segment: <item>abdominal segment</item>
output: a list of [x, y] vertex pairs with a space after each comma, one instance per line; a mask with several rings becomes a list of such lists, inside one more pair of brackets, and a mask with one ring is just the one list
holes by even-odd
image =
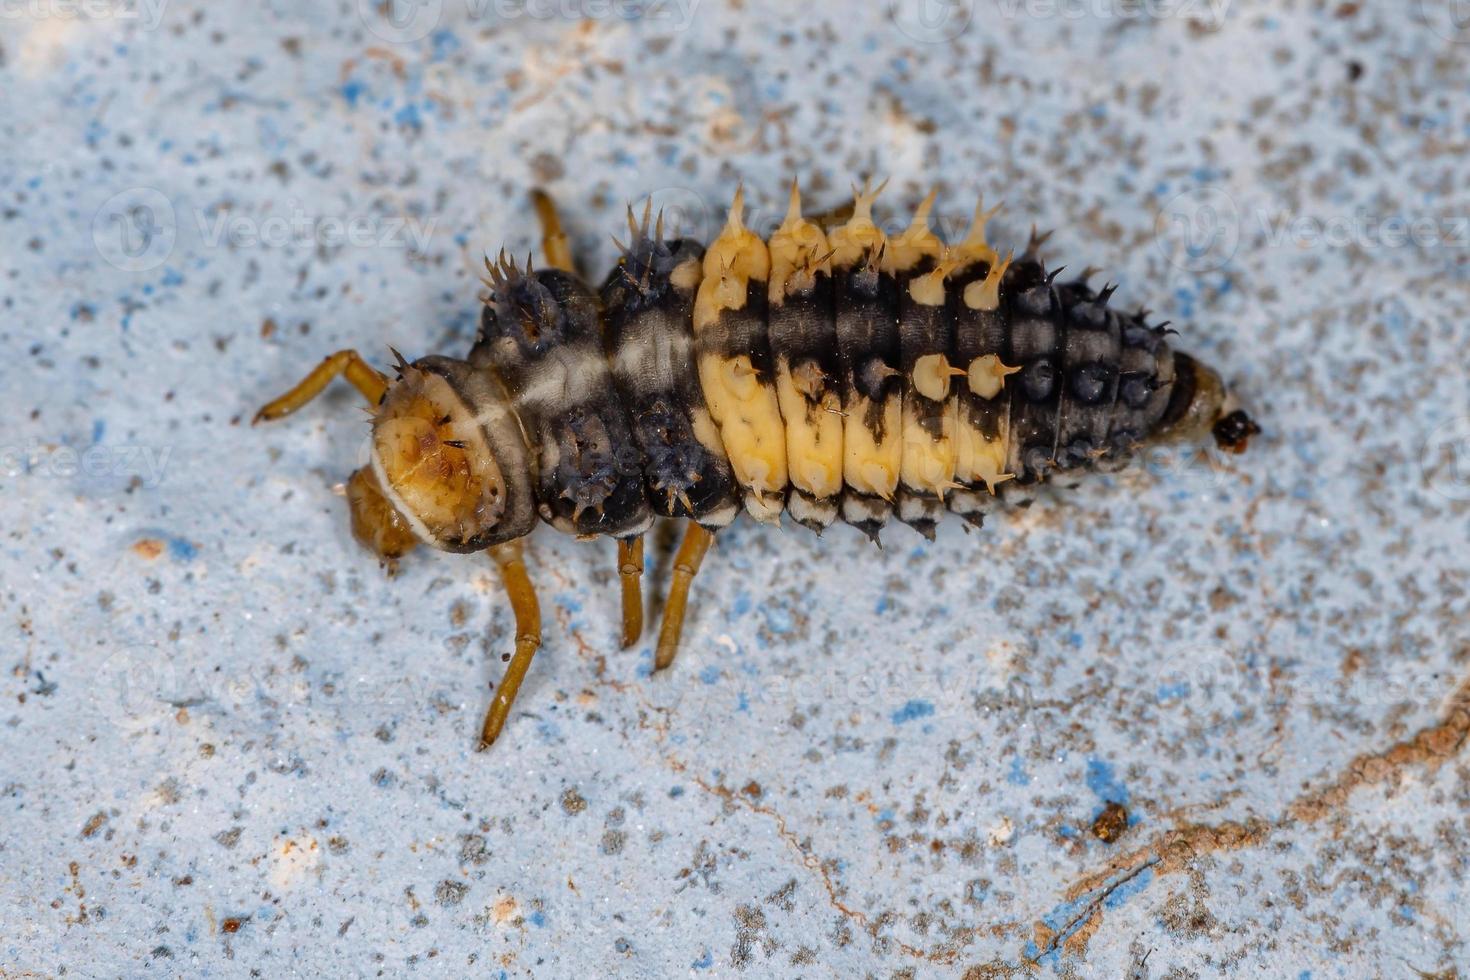
[[690, 369], [694, 347], [691, 323], [696, 292], [703, 277], [703, 247], [689, 239], [662, 240], [661, 228], [650, 236], [646, 220], [600, 291], [605, 307], [606, 346], [618, 392], [630, 416], [633, 436], [642, 452], [643, 475], [650, 507], [661, 516], [691, 518], [712, 531], [727, 525], [737, 516], [740, 496], [721, 436], [712, 418], [696, 372]]

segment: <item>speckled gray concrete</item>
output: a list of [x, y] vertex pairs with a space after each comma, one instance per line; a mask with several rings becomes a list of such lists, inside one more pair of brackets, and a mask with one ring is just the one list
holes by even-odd
[[[0, 28], [0, 385], [6, 396], [0, 500], [3, 655], [0, 718], [0, 975], [279, 974], [726, 975], [1406, 976], [1467, 965], [1470, 635], [1470, 240], [1470, 47], [1446, 8], [1383, 4], [1119, 3], [842, 4], [791, 19], [783, 3], [684, 0], [640, 20], [625, 5], [426, 2], [387, 21], [372, 4], [95, 4], [9, 4]], [[818, 202], [835, 203], [855, 175], [892, 174], [888, 216], [899, 223], [932, 181], [951, 231], [981, 192], [1007, 203], [995, 237], [1020, 243], [1030, 222], [1054, 228], [1053, 260], [1108, 269], [1128, 303], [1151, 305], [1233, 381], [1268, 433], [1240, 459], [1165, 454], [968, 535], [951, 523], [932, 547], [898, 527], [881, 555], [843, 527], [823, 539], [743, 525], [720, 537], [676, 668], [649, 678], [650, 644], [620, 652], [611, 549], [536, 533], [529, 557], [544, 600], [547, 640], [502, 743], [476, 756], [472, 736], [512, 634], [488, 561], [418, 553], [392, 582], [351, 542], [337, 486], [356, 464], [364, 428], [353, 394], [339, 389], [287, 423], [252, 430], [249, 415], [329, 350], [463, 352], [477, 319], [474, 255], [536, 243], [526, 189], [541, 183], [559, 195], [590, 276], [606, 271], [624, 204], [649, 194], [707, 235], [739, 178], [768, 222], [794, 172]], [[1128, 828], [1110, 844], [1091, 831], [1107, 801], [1127, 807]], [[653, 550], [650, 582], [667, 581], [667, 551]]]

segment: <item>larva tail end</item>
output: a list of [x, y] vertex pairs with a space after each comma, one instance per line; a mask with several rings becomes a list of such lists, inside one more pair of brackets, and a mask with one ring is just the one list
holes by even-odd
[[1250, 438], [1262, 432], [1261, 427], [1242, 410], [1236, 410], [1220, 418], [1213, 426], [1212, 433], [1218, 447], [1223, 451], [1239, 454], [1246, 451]]

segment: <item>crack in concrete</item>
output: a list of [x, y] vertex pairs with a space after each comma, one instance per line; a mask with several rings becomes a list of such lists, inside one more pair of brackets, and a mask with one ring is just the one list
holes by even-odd
[[[1062, 893], [1068, 903], [1092, 893], [1080, 910], [1056, 930], [1040, 919], [1032, 921], [1037, 951], [1023, 950], [1019, 966], [998, 960], [977, 968], [999, 977], [1021, 972], [1062, 948], [1078, 955], [1084, 954], [1091, 936], [1100, 928], [1106, 901], [1122, 887], [1152, 869], [1157, 879], [1181, 871], [1194, 859], [1213, 852], [1234, 852], [1261, 845], [1276, 831], [1295, 825], [1312, 825], [1340, 811], [1356, 789], [1385, 781], [1411, 766], [1423, 764], [1433, 770], [1459, 753], [1470, 739], [1470, 676], [1450, 694], [1447, 710], [1441, 721], [1382, 751], [1358, 755], [1326, 788], [1300, 795], [1277, 820], [1224, 821], [1218, 824], [1186, 824], [1159, 833], [1151, 842], [1110, 862], [1104, 869], [1079, 878]], [[650, 723], [647, 718], [662, 718], [671, 711], [651, 703], [642, 684], [622, 682], [605, 675], [606, 661], [569, 623], [563, 622], [564, 632], [573, 637], [583, 657], [593, 660], [596, 683], [625, 694], [631, 690], [645, 713], [638, 726], [655, 732], [661, 760], [672, 772], [689, 778], [706, 793], [772, 819], [782, 840], [796, 853], [803, 868], [818, 875], [833, 909], [862, 928], [871, 938], [879, 939], [879, 925], [867, 914], [844, 903], [827, 869], [815, 855], [807, 852], [779, 812], [689, 773], [686, 763], [667, 751], [668, 722]], [[951, 965], [960, 957], [960, 946], [926, 951], [892, 937], [885, 937], [906, 955], [936, 964]], [[991, 926], [992, 934], [1018, 930], [1019, 924]], [[958, 938], [963, 946], [975, 938], [972, 933]]]
[[[1275, 832], [1293, 826], [1311, 825], [1341, 812], [1354, 791], [1362, 787], [1384, 782], [1412, 766], [1424, 765], [1432, 772], [1461, 751], [1470, 738], [1470, 678], [1466, 678], [1449, 696], [1448, 709], [1438, 722], [1381, 751], [1360, 754], [1324, 788], [1300, 795], [1277, 820], [1226, 821], [1215, 825], [1190, 825], [1172, 828], [1157, 835], [1151, 842], [1110, 862], [1104, 869], [1081, 877], [1063, 893], [1068, 902], [1108, 886], [1104, 892], [1090, 899], [1078, 919], [1096, 914], [1100, 922], [1104, 899], [1125, 882], [1152, 868], [1157, 878], [1182, 871], [1194, 858], [1217, 851], [1237, 851], [1260, 845]], [[1034, 964], [1057, 948], [1057, 937], [1066, 937], [1068, 929], [1054, 931], [1039, 919], [1034, 924], [1038, 935], [1048, 934], [1049, 945], [1038, 954], [1022, 954], [1025, 960]], [[1094, 926], [1078, 944], [1067, 944], [1074, 952], [1083, 953]], [[1067, 926], [1075, 932], [1078, 925], [1070, 920]]]

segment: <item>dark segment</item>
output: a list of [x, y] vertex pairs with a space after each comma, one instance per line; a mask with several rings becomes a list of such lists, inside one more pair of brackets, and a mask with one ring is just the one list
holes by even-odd
[[[905, 412], [915, 412], [922, 428], [932, 437], [941, 437], [948, 400], [933, 400], [919, 392], [913, 382], [914, 369], [920, 358], [931, 355], [949, 356], [953, 345], [952, 320], [946, 305], [927, 306], [914, 301], [908, 288], [915, 277], [929, 273], [934, 267], [933, 259], [926, 256], [914, 269], [898, 275], [895, 287], [898, 296], [901, 380]], [[909, 488], [901, 483], [898, 492], [898, 511], [900, 519], [929, 540], [934, 540], [937, 525], [944, 512], [943, 500], [936, 495]]]
[[1144, 311], [1132, 315], [1119, 317], [1120, 336], [1118, 396], [1114, 405], [1105, 448], [1111, 454], [1127, 454], [1159, 427], [1169, 404], [1174, 386], [1174, 356], [1165, 339], [1165, 326], [1148, 326]]
[[[827, 273], [820, 271], [813, 274], [809, 288], [788, 292], [783, 302], [768, 309], [768, 338], [771, 354], [776, 365], [785, 360], [795, 378], [815, 378], [821, 387], [816, 396], [803, 391], [807, 413], [827, 411], [820, 399], [821, 391], [833, 390], [841, 397], [840, 379], [842, 372], [838, 354], [838, 345], [833, 313], [833, 281]], [[803, 520], [803, 524], [819, 535], [827, 526], [817, 521]], [[793, 485], [789, 491], [793, 494], [804, 493]]]
[[640, 236], [604, 283], [601, 294], [605, 309], [605, 342], [618, 392], [631, 418], [632, 434], [644, 456], [644, 476], [652, 509], [663, 516], [690, 518], [712, 529], [729, 524], [738, 509], [737, 486], [728, 460], [702, 445], [694, 435], [693, 416], [706, 408], [693, 357], [692, 311], [698, 276], [678, 287], [670, 278], [678, 268], [684, 276], [702, 260], [703, 247], [688, 238], [669, 242]]
[[1062, 315], [1068, 322], [1060, 361], [1065, 384], [1058, 413], [1057, 462], [1064, 470], [1086, 466], [1105, 452], [1118, 390], [1118, 365], [1121, 348], [1121, 327], [1118, 315], [1107, 307], [1110, 290], [1094, 295], [1083, 280], [1057, 289]]
[[[948, 307], [953, 318], [953, 346], [950, 360], [957, 367], [968, 369], [974, 359], [990, 355], [998, 357], [1004, 362], [1009, 350], [1007, 326], [1002, 307], [991, 311], [974, 310], [965, 305], [963, 298], [965, 289], [973, 282], [983, 281], [989, 271], [989, 263], [978, 262], [953, 274], [946, 284]], [[961, 393], [960, 406], [962, 424], [966, 419], [990, 439], [999, 438], [1009, 416], [1009, 401], [1006, 391], [992, 399], [984, 399], [970, 392], [965, 378], [956, 378]]]
[[1007, 389], [1010, 395], [1010, 449], [1008, 470], [1016, 475], [1013, 484], [1024, 485], [1044, 480], [1055, 465], [1060, 401], [1057, 380], [1059, 355], [1064, 348], [1066, 328], [1059, 299], [1040, 262], [1029, 253], [1011, 266], [1002, 281], [1000, 309], [1007, 315], [1009, 332], [1006, 364], [1021, 368], [1021, 373], [1008, 380]]
[[[874, 435], [875, 441], [887, 438], [884, 406], [888, 397], [901, 395], [900, 359], [901, 349], [897, 320], [897, 280], [879, 270], [880, 255], [875, 252], [848, 269], [834, 269], [834, 314], [842, 397], [844, 411], [854, 411], [861, 396], [871, 401], [859, 422]], [[876, 542], [892, 508], [886, 501], [845, 489], [844, 519]]]
[[470, 355], [472, 365], [492, 369], [502, 379], [529, 440], [537, 463], [536, 500], [542, 518], [560, 530], [579, 535], [629, 536], [645, 530], [652, 521], [642, 481], [643, 462], [602, 348], [599, 302], [575, 276], [556, 269], [523, 274], [513, 267], [502, 268], [483, 312], [479, 337]]

